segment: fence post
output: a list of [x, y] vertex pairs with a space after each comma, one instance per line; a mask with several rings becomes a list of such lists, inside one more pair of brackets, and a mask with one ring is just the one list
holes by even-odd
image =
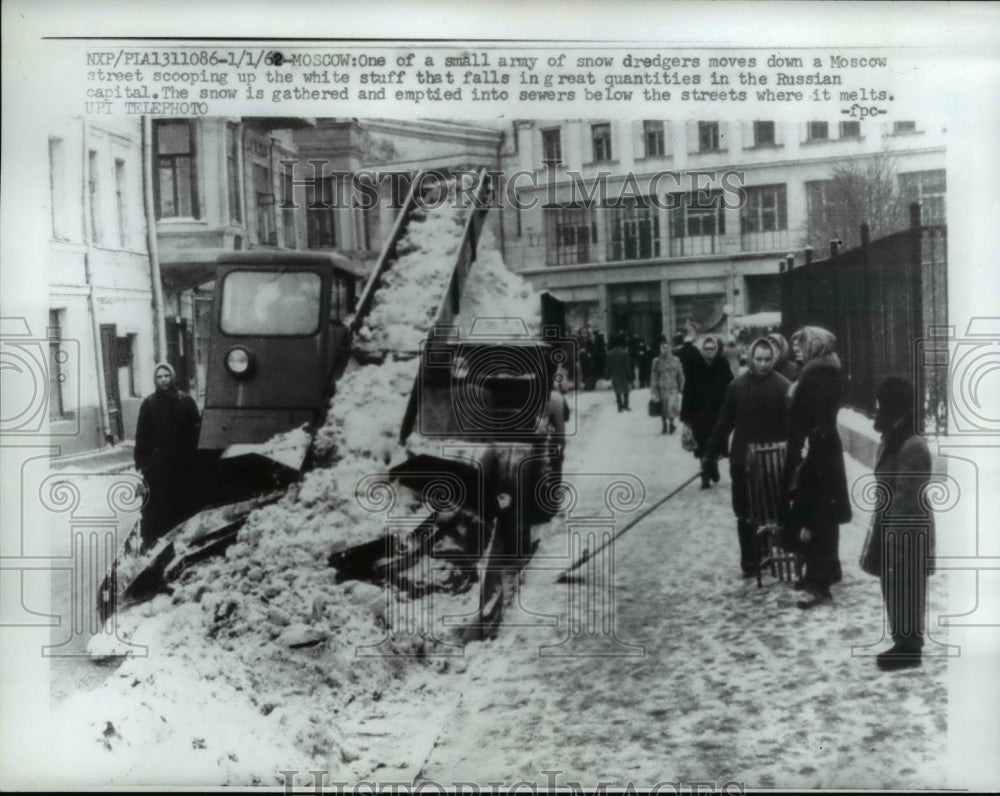
[[804, 251], [805, 257], [805, 262], [807, 266], [812, 262], [814, 254], [813, 247], [807, 246]]
[[830, 250], [830, 257], [831, 259], [837, 256], [839, 250], [840, 240], [831, 240], [829, 244]]
[[[918, 378], [918, 371], [920, 364], [917, 359], [917, 341], [926, 337], [928, 331], [923, 312], [923, 290], [922, 243], [923, 229], [921, 225], [921, 208], [919, 202], [914, 202], [909, 205], [910, 223], [908, 277], [911, 284], [911, 312], [908, 325], [910, 349], [911, 381], [918, 389], [922, 386], [922, 379]], [[914, 421], [918, 434], [924, 430], [924, 420], [926, 415], [927, 399], [926, 394], [919, 394], [917, 398], [920, 411]]]

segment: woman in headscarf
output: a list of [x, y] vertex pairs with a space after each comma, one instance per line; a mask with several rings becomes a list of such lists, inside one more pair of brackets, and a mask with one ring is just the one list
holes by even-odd
[[750, 446], [785, 441], [787, 434], [787, 395], [790, 382], [772, 369], [777, 353], [775, 344], [766, 338], [759, 338], [749, 347], [750, 363], [748, 371], [737, 378], [728, 388], [720, 415], [707, 446], [706, 468], [717, 467], [716, 458], [732, 434], [730, 453], [730, 472], [732, 484], [732, 504], [737, 523], [737, 532], [740, 549], [740, 562], [744, 577], [756, 574], [759, 564], [756, 539], [757, 525], [752, 513], [748, 478], [748, 457]]
[[774, 368], [776, 372], [792, 382], [797, 380], [799, 369], [791, 354], [790, 345], [784, 336], [777, 332], [773, 332], [767, 335], [767, 339], [773, 343], [778, 351], [776, 363]]
[[836, 424], [842, 393], [841, 363], [835, 351], [836, 339], [832, 333], [819, 327], [806, 326], [792, 336], [791, 348], [802, 365], [799, 377], [790, 390], [788, 450], [785, 471], [785, 546], [802, 555], [805, 569], [801, 585], [811, 598], [796, 604], [805, 610], [832, 598], [830, 586], [841, 580], [842, 574], [839, 556], [839, 525], [852, 519], [842, 448]]
[[[694, 455], [700, 462], [704, 459], [708, 441], [720, 413], [727, 389], [734, 376], [722, 352], [722, 339], [715, 335], [705, 335], [696, 350], [689, 342], [682, 349], [687, 358], [688, 368], [682, 396], [681, 420], [690, 426], [696, 443]], [[720, 478], [717, 461], [706, 466], [703, 461], [701, 473], [701, 488], [706, 489]], [[728, 455], [725, 445], [718, 455]]]

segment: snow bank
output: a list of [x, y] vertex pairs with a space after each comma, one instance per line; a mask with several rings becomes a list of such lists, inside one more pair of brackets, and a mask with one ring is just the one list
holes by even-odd
[[[130, 643], [147, 645], [149, 656], [129, 658], [112, 678], [93, 691], [77, 693], [56, 709], [53, 726], [61, 728], [53, 750], [78, 763], [79, 777], [97, 784], [281, 785], [280, 769], [327, 769], [330, 781], [357, 781], [382, 762], [378, 738], [351, 734], [342, 727], [359, 727], [358, 713], [405, 677], [408, 689], [435, 676], [432, 668], [413, 664], [440, 640], [417, 633], [389, 632], [409, 598], [357, 580], [337, 584], [337, 572], [327, 563], [331, 551], [384, 536], [386, 513], [369, 511], [355, 498], [358, 485], [368, 474], [384, 472], [407, 455], [397, 438], [418, 371], [419, 359], [390, 357], [382, 364], [351, 364], [338, 382], [328, 415], [312, 446], [317, 465], [277, 503], [254, 510], [225, 556], [205, 561], [183, 573], [172, 593], [118, 614], [118, 636]], [[439, 276], [449, 274], [460, 231], [456, 214], [437, 210], [407, 233], [408, 252], [397, 264], [394, 277], [379, 294], [366, 333], [374, 347], [418, 348], [441, 295]], [[483, 235], [479, 259], [470, 272], [466, 305], [471, 313], [517, 317], [537, 326], [539, 300], [521, 280], [507, 273], [489, 235]], [[400, 487], [392, 517], [417, 520], [427, 514], [417, 497]], [[435, 611], [458, 615], [468, 612], [469, 595], [434, 594]], [[95, 659], [128, 652], [113, 634], [94, 637], [89, 648]], [[357, 653], [377, 647], [381, 653], [370, 657]]]

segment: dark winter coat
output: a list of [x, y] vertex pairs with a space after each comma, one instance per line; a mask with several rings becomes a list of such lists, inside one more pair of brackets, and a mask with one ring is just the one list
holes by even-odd
[[632, 371], [629, 354], [625, 348], [621, 346], [616, 346], [608, 351], [606, 361], [606, 376], [617, 386], [626, 385], [633, 380]]
[[[921, 505], [921, 494], [931, 481], [932, 463], [929, 449], [923, 438], [913, 432], [912, 425], [908, 428], [902, 422], [882, 438], [874, 472], [877, 482], [883, 489], [888, 501], [884, 507], [873, 514], [867, 538], [861, 555], [860, 566], [864, 572], [877, 576], [883, 575], [883, 567], [897, 569], [902, 561], [913, 559], [906, 548], [914, 544], [916, 534], [925, 529], [926, 535], [926, 553], [929, 558], [927, 571], [933, 571], [933, 557], [935, 553], [935, 530], [933, 512]], [[894, 526], [894, 532], [886, 537], [886, 527]], [[883, 560], [883, 551], [889, 559]]]
[[690, 425], [696, 436], [704, 435], [706, 439], [713, 429], [725, 399], [727, 389], [733, 378], [731, 370], [724, 356], [719, 354], [708, 363], [692, 343], [685, 343], [678, 354], [685, 372], [685, 381], [682, 395], [681, 420]]
[[[852, 516], [841, 443], [836, 424], [842, 393], [842, 384], [839, 360], [835, 354], [827, 354], [806, 363], [792, 388], [789, 415], [788, 449], [785, 469], [786, 485], [786, 503], [793, 502], [790, 525], [812, 527], [849, 522]], [[809, 445], [807, 461], [803, 463], [803, 449], [807, 441]], [[796, 473], [802, 463], [802, 472]]]
[[728, 387], [723, 405], [706, 450], [706, 457], [715, 458], [725, 449], [726, 441], [731, 433], [730, 461], [734, 465], [744, 465], [749, 444], [760, 444], [785, 441], [788, 434], [788, 415], [787, 396], [790, 384], [786, 378], [772, 371], [762, 375], [747, 372], [735, 379]]
[[192, 398], [172, 388], [168, 391], [157, 391], [143, 400], [139, 412], [135, 437], [134, 458], [137, 469], [149, 479], [169, 478], [190, 465], [196, 451], [200, 422], [198, 408]]

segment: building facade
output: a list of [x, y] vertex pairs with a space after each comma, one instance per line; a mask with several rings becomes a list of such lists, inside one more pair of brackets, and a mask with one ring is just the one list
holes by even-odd
[[[46, 247], [49, 305], [49, 430], [59, 439], [63, 455], [91, 449], [132, 437], [142, 394], [152, 391], [154, 347], [153, 293], [143, 203], [141, 127], [138, 119], [102, 117], [98, 119], [75, 117], [52, 123], [48, 130], [50, 236]], [[78, 358], [66, 358], [65, 352], [71, 344]]]
[[569, 325], [609, 333], [633, 332], [650, 341], [680, 329], [688, 318], [701, 328], [726, 329], [744, 317], [779, 311], [778, 263], [792, 253], [800, 263], [823, 215], [835, 174], [846, 168], [874, 174], [873, 164], [883, 167], [901, 199], [922, 202], [925, 223], [944, 223], [944, 130], [926, 128], [914, 122], [827, 122], [604, 120], [516, 120], [504, 159], [505, 175], [519, 175], [509, 194], [517, 200], [504, 211], [504, 256], [509, 267], [570, 304]]

